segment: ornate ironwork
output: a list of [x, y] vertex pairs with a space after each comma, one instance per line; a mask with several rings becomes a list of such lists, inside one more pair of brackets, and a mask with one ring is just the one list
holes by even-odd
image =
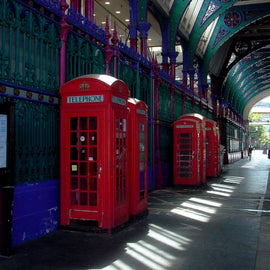
[[2, 0], [3, 9], [0, 12], [0, 34], [1, 38], [0, 47], [0, 80], [14, 84], [38, 89], [57, 94], [59, 87], [58, 78], [59, 74], [58, 67], [59, 65], [58, 60], [60, 44], [59, 33], [59, 27], [55, 24], [26, 7], [12, 0]]
[[16, 99], [15, 104], [15, 111], [16, 115], [15, 120], [16, 124], [15, 147], [15, 160], [16, 164], [15, 169], [15, 184], [30, 182], [54, 179], [59, 179], [59, 119], [59, 107], [32, 102], [25, 101]]
[[160, 120], [168, 121], [172, 121], [171, 116], [171, 89], [169, 84], [161, 83], [159, 89], [159, 106], [160, 112], [159, 110]]
[[68, 81], [76, 77], [87, 74], [98, 73], [103, 74], [105, 71], [105, 62], [104, 51], [93, 45], [89, 42], [73, 33], [68, 34], [67, 45], [66, 68], [66, 80]]
[[220, 9], [221, 6], [216, 4], [214, 1], [210, 1], [206, 10], [200, 24], [200, 28], [215, 12], [219, 9]]
[[230, 31], [226, 29], [221, 25], [219, 29], [215, 39], [213, 43], [212, 48], [215, 48], [218, 43], [226, 36], [230, 33]]

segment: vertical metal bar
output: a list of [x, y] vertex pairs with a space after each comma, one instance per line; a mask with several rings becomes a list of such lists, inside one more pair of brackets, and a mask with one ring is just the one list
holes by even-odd
[[77, 76], [80, 76], [81, 74], [81, 56], [82, 58], [81, 53], [82, 42], [80, 40], [78, 48], [78, 66], [77, 64], [78, 68], [78, 72]]
[[49, 57], [50, 55], [49, 60], [49, 68], [51, 72], [51, 75], [49, 79], [50, 79], [49, 84], [50, 89], [52, 87], [52, 83], [53, 73], [52, 75], [54, 64], [53, 66], [54, 62], [54, 52], [53, 48], [50, 48], [49, 53]]
[[23, 42], [22, 46], [23, 50], [22, 55], [22, 77], [24, 81], [25, 79], [25, 70], [26, 54], [26, 34], [24, 33], [22, 33], [22, 38]]
[[117, 60], [117, 77], [119, 80], [119, 73], [121, 72], [119, 72], [121, 67], [120, 64], [121, 63], [120, 60], [120, 55]]
[[55, 56], [56, 66], [55, 64], [56, 70], [55, 72], [57, 83], [58, 84], [54, 86], [57, 88], [59, 88], [56, 86], [59, 85], [59, 72], [60, 74], [59, 69], [59, 51], [57, 47], [55, 47]]
[[[69, 77], [70, 71], [70, 62], [69, 49], [68, 49], [70, 45], [70, 38], [68, 39], [67, 37], [66, 44], [66, 52], [65, 56], [66, 62], [66, 69], [65, 74], [64, 74], [67, 81], [69, 81], [70, 75]], [[60, 86], [61, 84], [61, 78], [59, 80], [60, 82]], [[71, 35], [70, 33], [70, 35], [69, 38]], [[61, 50], [60, 53], [61, 55]], [[60, 66], [60, 63], [59, 64]]]
[[28, 41], [28, 50], [27, 55], [28, 57], [27, 62], [28, 60], [31, 64], [31, 61], [30, 61], [32, 57], [32, 40], [31, 39], [27, 37]]
[[74, 68], [74, 72], [73, 77], [77, 77], [78, 76], [77, 69], [77, 64], [78, 52], [76, 52], [74, 56], [74, 64], [73, 62]]
[[39, 76], [40, 86], [43, 87], [44, 77], [44, 69], [43, 71], [44, 59], [43, 55], [44, 51], [44, 43], [43, 34], [45, 33], [41, 33], [41, 37], [39, 43], [40, 43], [39, 46], [40, 50], [39, 53], [40, 57], [39, 72]]
[[[38, 53], [37, 44], [38, 46], [37, 42], [37, 38], [35, 34], [33, 42], [34, 44], [34, 61], [33, 65], [34, 67], [34, 71], [36, 75], [36, 78], [34, 77], [30, 79], [34, 80], [30, 83], [34, 83], [33, 84], [34, 87], [38, 86], [36, 84], [39, 74], [38, 63], [37, 65], [38, 61], [38, 57], [40, 57], [40, 55]], [[33, 72], [32, 67], [31, 65], [30, 70], [30, 74], [33, 75], [32, 72]]]
[[[81, 66], [81, 74], [79, 75], [84, 75], [85, 73], [85, 59], [81, 54], [81, 64], [78, 66]], [[86, 49], [85, 47], [83, 50], [79, 50], [81, 51], [85, 50], [84, 51], [85, 55], [87, 50], [87, 44], [84, 45], [86, 45]]]
[[15, 41], [13, 41], [13, 44], [15, 44], [15, 73], [18, 74], [19, 74], [20, 57], [20, 33], [18, 25], [15, 30]]
[[[6, 29], [4, 23], [2, 26], [2, 43], [1, 48], [3, 52], [4, 57], [5, 55], [5, 51], [4, 47], [5, 49], [6, 37]], [[3, 3], [3, 18], [6, 18], [6, 1], [3, 1], [4, 5]], [[5, 65], [3, 63], [1, 66], [1, 71], [0, 75], [2, 79], [4, 76], [4, 69]]]
[[[152, 117], [153, 121], [152, 128], [152, 184], [153, 186], [151, 187], [155, 188], [155, 186], [153, 182], [156, 178], [156, 164], [155, 159], [156, 153], [155, 148], [156, 150], [155, 139], [155, 135], [156, 137], [155, 130], [155, 114], [156, 90], [156, 82], [155, 73], [154, 75], [153, 73], [152, 84]], [[153, 72], [154, 73], [154, 69]]]
[[30, 35], [28, 38], [28, 56], [27, 63], [28, 61], [30, 65], [32, 63], [31, 58], [32, 60], [32, 41], [31, 37], [32, 31], [32, 13], [30, 12], [28, 23]]
[[89, 46], [90, 46], [87, 42], [86, 56], [85, 63], [86, 61], [85, 66], [85, 74], [89, 74], [90, 72], [89, 71], [90, 57], [89, 53], [90, 49]]
[[[6, 51], [5, 51], [4, 47], [5, 49], [6, 35], [6, 29], [3, 25], [2, 30], [2, 51], [4, 52], [3, 55], [5, 56]], [[1, 66], [1, 78], [5, 77], [4, 76], [4, 69], [5, 65], [3, 63]]]
[[137, 62], [136, 69], [137, 67], [136, 72], [136, 98], [139, 99], [140, 99], [140, 86], [139, 71], [139, 62]]
[[12, 40], [13, 32], [11, 24], [9, 27], [9, 33], [8, 31], [9, 37], [8, 36], [9, 44], [9, 50], [8, 57], [10, 65], [11, 75], [12, 73], [12, 50], [13, 46], [12, 42], [13, 44]]
[[49, 54], [48, 43], [46, 43], [45, 48], [45, 60], [46, 58], [45, 65], [45, 76], [46, 88], [48, 88], [48, 58]]

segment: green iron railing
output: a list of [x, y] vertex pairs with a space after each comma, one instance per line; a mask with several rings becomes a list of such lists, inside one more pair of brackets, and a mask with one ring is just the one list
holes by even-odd
[[[12, 99], [15, 104], [15, 164], [14, 168], [15, 184], [29, 183], [46, 180], [59, 179], [59, 107], [57, 106], [37, 103], [19, 99]], [[7, 97], [0, 96], [0, 105], [7, 101]]]
[[105, 61], [104, 52], [99, 48], [88, 41], [77, 35], [72, 32], [68, 35], [67, 43], [66, 66], [66, 82], [72, 79], [83, 75], [96, 73], [97, 74], [105, 74]]
[[118, 73], [118, 79], [123, 80], [126, 84], [130, 91], [130, 96], [132, 97], [136, 97], [136, 88], [137, 80], [135, 79], [136, 77], [136, 71], [134, 67], [132, 67], [129, 65], [120, 61]]
[[171, 89], [170, 85], [165, 83], [161, 83], [159, 89], [159, 114], [160, 120], [170, 122], [172, 121], [171, 116]]
[[173, 102], [174, 114], [174, 119], [172, 120], [176, 121], [182, 114], [182, 107], [183, 101], [181, 93], [177, 91], [175, 91], [174, 96]]
[[51, 105], [36, 103], [17, 99], [15, 102], [15, 121], [16, 125], [15, 146], [15, 184], [40, 181], [46, 180], [59, 179], [59, 128], [60, 124], [59, 117], [59, 107]]
[[57, 94], [59, 87], [59, 49], [61, 44], [59, 39], [60, 31], [57, 25], [15, 1], [9, 0], [1, 0], [0, 19], [0, 80], [6, 82], [21, 86], [25, 86]]

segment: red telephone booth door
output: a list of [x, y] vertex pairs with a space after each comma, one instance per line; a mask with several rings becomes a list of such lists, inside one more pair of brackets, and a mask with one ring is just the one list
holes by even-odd
[[218, 165], [218, 148], [217, 131], [216, 124], [213, 120], [207, 119], [206, 122], [206, 176], [210, 177], [214, 177], [217, 175]]
[[129, 119], [129, 125], [130, 133], [133, 135], [129, 137], [129, 163], [130, 185], [130, 215], [135, 216], [147, 210], [148, 204], [148, 188], [147, 165], [148, 139], [148, 130], [147, 105], [142, 101], [138, 100], [134, 98], [128, 98], [128, 106], [130, 110]]
[[[106, 123], [103, 112], [92, 113], [87, 112], [87, 115], [83, 114], [66, 117], [68, 134], [69, 148], [66, 154], [68, 155], [66, 160], [70, 160], [67, 183], [66, 182], [63, 188], [70, 189], [65, 192], [69, 197], [64, 200], [68, 203], [64, 212], [70, 216], [62, 218], [62, 225], [68, 225], [71, 220], [95, 220], [99, 222], [99, 227], [108, 228], [112, 228], [128, 220], [129, 214], [128, 194], [127, 159], [127, 115], [119, 111], [115, 110], [113, 119], [114, 127], [107, 130], [115, 134], [104, 133]], [[106, 171], [104, 159], [108, 154], [110, 157], [113, 152], [116, 158], [109, 158], [113, 162], [110, 175]], [[106, 138], [114, 137], [113, 147], [110, 152], [106, 146]], [[109, 188], [110, 184], [113, 187]]]
[[177, 120], [174, 125], [174, 185], [196, 185], [200, 184], [200, 130], [199, 123], [193, 120], [184, 119], [182, 120]]
[[101, 179], [101, 171], [102, 169], [100, 161], [99, 145], [101, 140], [99, 137], [101, 126], [102, 114], [93, 114], [87, 113], [87, 115], [75, 115], [68, 118], [68, 126], [69, 146], [68, 153], [70, 162], [69, 167], [69, 176], [67, 180], [70, 183], [65, 186], [70, 190], [65, 194], [69, 194], [69, 219], [81, 219], [100, 220], [100, 212], [101, 192], [99, 192]]
[[120, 111], [120, 110], [115, 112], [115, 132], [116, 130], [115, 137], [115, 152], [114, 150], [116, 156], [115, 161], [115, 177], [116, 181], [114, 189], [116, 190], [116, 198], [112, 201], [116, 202], [115, 211], [115, 225], [118, 225], [127, 221], [129, 217], [129, 207], [128, 180], [127, 173], [128, 173], [127, 164], [127, 114]]
[[205, 117], [201, 115], [196, 113], [191, 113], [193, 114], [186, 114], [180, 117], [182, 119], [192, 119], [198, 122], [200, 127], [200, 170], [200, 181], [201, 183], [205, 183], [206, 179], [206, 142]]
[[218, 161], [217, 168], [217, 174], [218, 176], [221, 172], [220, 156], [220, 135], [219, 128], [217, 125], [216, 129], [217, 135], [217, 163]]

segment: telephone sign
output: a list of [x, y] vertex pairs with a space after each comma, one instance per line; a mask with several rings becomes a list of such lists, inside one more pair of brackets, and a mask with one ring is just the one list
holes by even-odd
[[104, 100], [104, 95], [89, 95], [87, 96], [68, 96], [67, 99], [67, 103], [86, 103], [99, 102], [103, 102]]

